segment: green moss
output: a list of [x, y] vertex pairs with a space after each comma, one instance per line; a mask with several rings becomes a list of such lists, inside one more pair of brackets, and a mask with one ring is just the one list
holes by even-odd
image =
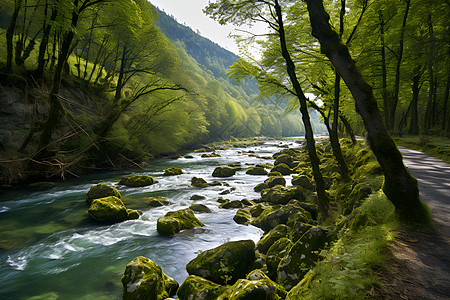
[[120, 199], [121, 197], [120, 193], [118, 191], [115, 187], [104, 184], [98, 184], [96, 185], [91, 187], [87, 194], [86, 195], [86, 201], [88, 205], [90, 205], [94, 199], [102, 198], [110, 196], [114, 196]]
[[195, 227], [202, 227], [205, 225], [196, 218], [192, 210], [188, 208], [186, 209], [169, 212], [163, 217], [159, 218], [157, 221], [157, 230], [159, 234], [164, 235], [173, 235], [184, 229], [191, 229]]
[[234, 221], [239, 224], [245, 224], [245, 225], [250, 223], [252, 219], [249, 209], [239, 209], [236, 213], [236, 214], [233, 218]]
[[172, 167], [167, 169], [166, 169], [163, 175], [164, 176], [173, 176], [183, 174], [182, 170], [179, 168]]
[[130, 176], [124, 177], [120, 180], [119, 184], [128, 186], [133, 187], [141, 187], [151, 185], [157, 183], [151, 176], [145, 175], [133, 175], [135, 176]]
[[281, 163], [275, 166], [275, 167], [271, 169], [271, 172], [279, 172], [283, 175], [290, 175], [292, 172], [291, 168], [287, 165], [283, 163]]
[[247, 169], [246, 174], [251, 175], [266, 175], [269, 173], [262, 167], [251, 167]]
[[237, 299], [246, 300], [256, 300], [267, 299], [269, 300], [284, 299], [286, 295], [286, 291], [275, 282], [268, 278], [263, 278], [265, 279], [255, 280], [239, 279], [233, 286], [229, 288], [222, 294], [216, 299], [220, 300]]
[[118, 197], [112, 196], [106, 197], [93, 200], [90, 207], [88, 211], [89, 215], [96, 221], [101, 222], [109, 222], [113, 223], [116, 222], [120, 222], [128, 219], [128, 213], [126, 208], [122, 201]]
[[213, 172], [212, 176], [215, 177], [230, 177], [234, 175], [235, 175], [236, 171], [235, 169], [227, 166], [220, 166], [222, 167], [217, 167]]
[[256, 246], [256, 249], [261, 253], [265, 254], [274, 243], [278, 240], [285, 237], [288, 237], [291, 230], [291, 228], [283, 224], [280, 224], [271, 230], [261, 238], [258, 242]]
[[216, 300], [220, 294], [221, 294], [228, 288], [218, 284], [195, 275], [189, 275], [185, 280], [178, 289], [177, 294], [180, 299], [205, 300]]

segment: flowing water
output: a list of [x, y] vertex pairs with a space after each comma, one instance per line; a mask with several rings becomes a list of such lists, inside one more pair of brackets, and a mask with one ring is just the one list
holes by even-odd
[[[215, 158], [201, 158], [201, 153], [193, 153], [194, 159], [160, 159], [151, 161], [149, 167], [138, 173], [151, 175], [160, 182], [151, 186], [140, 188], [132, 188], [116, 185], [122, 176], [136, 174], [136, 170], [132, 172], [96, 173], [79, 179], [66, 181], [49, 190], [13, 190], [0, 194], [0, 299], [121, 299], [122, 287], [120, 280], [126, 265], [137, 256], [146, 256], [162, 267], [163, 271], [181, 284], [188, 275], [184, 266], [201, 251], [216, 247], [228, 241], [247, 239], [258, 241], [262, 234], [261, 230], [255, 227], [236, 224], [233, 220], [236, 210], [219, 209], [217, 199], [223, 197], [232, 200], [257, 199], [260, 195], [252, 190], [255, 185], [265, 180], [266, 176], [245, 175], [246, 168], [254, 164], [264, 164], [272, 162], [261, 158], [279, 151], [281, 146], [299, 147], [296, 141], [269, 141], [260, 146], [216, 151], [222, 156]], [[137, 220], [132, 220], [112, 225], [100, 225], [91, 221], [87, 213], [85, 196], [90, 187], [99, 183], [109, 184], [117, 187], [127, 208], [140, 209], [144, 214]], [[160, 236], [156, 230], [156, 220], [167, 212], [188, 207], [194, 203], [206, 204], [213, 212], [195, 215], [207, 226], [182, 232], [172, 237]], [[219, 179], [211, 176], [215, 167], [240, 162], [243, 168], [232, 177]], [[219, 180], [223, 185], [202, 189], [191, 187], [190, 180], [194, 176], [203, 178], [209, 182]], [[167, 196], [170, 206], [148, 208], [146, 197]], [[169, 167], [180, 167], [183, 171], [183, 175], [164, 177], [162, 172]], [[193, 194], [205, 196], [204, 200], [189, 200]], [[223, 196], [219, 193], [231, 191]]]

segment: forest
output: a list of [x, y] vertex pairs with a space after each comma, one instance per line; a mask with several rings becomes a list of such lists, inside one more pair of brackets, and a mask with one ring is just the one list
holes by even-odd
[[[255, 80], [246, 78], [238, 83], [226, 75], [228, 67], [236, 61], [237, 56], [195, 33], [189, 28], [179, 24], [163, 12], [156, 10], [148, 1], [61, 1], [25, 0], [21, 1], [3, 1], [0, 7], [0, 46], [2, 117], [1, 140], [2, 162], [2, 185], [82, 174], [97, 169], [136, 165], [155, 156], [165, 155], [216, 140], [262, 135], [274, 137], [303, 135], [303, 129], [300, 116], [286, 109], [286, 104], [277, 97], [261, 96]], [[324, 125], [316, 119], [318, 134], [324, 131]]]

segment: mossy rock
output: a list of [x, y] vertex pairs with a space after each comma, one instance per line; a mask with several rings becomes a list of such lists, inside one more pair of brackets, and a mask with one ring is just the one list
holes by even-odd
[[307, 176], [303, 175], [299, 175], [301, 176], [297, 176], [292, 179], [292, 185], [299, 186], [300, 186], [306, 190], [314, 191], [315, 190], [315, 186], [314, 185]]
[[217, 167], [213, 172], [212, 176], [215, 177], [230, 177], [236, 174], [236, 169], [231, 167], [225, 166], [220, 166], [222, 167]]
[[167, 169], [166, 169], [163, 175], [164, 176], [173, 176], [183, 174], [183, 172], [180, 168], [172, 167]]
[[104, 184], [98, 184], [96, 185], [91, 187], [87, 194], [86, 195], [86, 203], [90, 206], [93, 200], [110, 196], [114, 196], [120, 199], [121, 197], [120, 193], [118, 191], [115, 187]]
[[203, 213], [211, 213], [212, 211], [206, 205], [200, 204], [193, 204], [189, 207], [192, 211], [196, 212]]
[[154, 197], [148, 197], [146, 198], [147, 202], [150, 207], [157, 207], [166, 206], [170, 203], [167, 202], [167, 199], [169, 198], [161, 196], [158, 196]]
[[191, 180], [191, 185], [195, 187], [204, 188], [209, 186], [207, 182], [202, 178], [193, 177]]
[[234, 285], [229, 288], [222, 294], [216, 299], [221, 300], [227, 300], [231, 299], [236, 300], [273, 300], [284, 299], [286, 296], [286, 291], [279, 285], [270, 279], [271, 278], [266, 277], [266, 278], [258, 280], [239, 279]]
[[177, 294], [180, 300], [216, 300], [220, 294], [221, 294], [228, 288], [203, 278], [195, 275], [189, 275], [185, 280], [178, 289]]
[[204, 153], [206, 154], [202, 154], [201, 157], [204, 158], [208, 158], [221, 157], [221, 155], [217, 153]]
[[269, 177], [274, 176], [283, 176], [280, 172], [276, 171], [272, 171], [268, 173], [268, 175]]
[[206, 199], [206, 197], [201, 195], [196, 195], [196, 194], [192, 196], [191, 195], [190, 200], [198, 201], [196, 200], [202, 200]]
[[269, 188], [267, 184], [265, 183], [261, 183], [259, 184], [254, 187], [254, 191], [256, 192], [260, 192], [265, 189]]
[[257, 204], [257, 205], [252, 208], [251, 208], [250, 212], [252, 216], [253, 217], [255, 218], [260, 216], [264, 211], [266, 208], [266, 206], [262, 204]]
[[161, 299], [165, 299], [175, 294], [178, 288], [178, 284], [175, 280], [164, 274], [160, 266], [156, 265], [154, 262], [147, 258], [141, 256], [137, 257], [127, 265], [121, 280], [123, 285], [123, 300], [146, 299], [153, 299], [157, 300]]
[[269, 249], [275, 242], [281, 238], [289, 237], [289, 232], [290, 234], [291, 229], [290, 227], [283, 224], [281, 224], [276, 226], [276, 227], [272, 229], [261, 238], [256, 245], [256, 249], [261, 253], [266, 254]]
[[284, 153], [278, 156], [277, 157], [274, 163], [275, 167], [276, 166], [283, 163], [284, 164], [290, 167], [293, 167], [293, 160], [292, 156]]
[[249, 209], [239, 209], [236, 213], [236, 214], [233, 218], [234, 221], [239, 224], [245, 224], [243, 225], [249, 224], [252, 219]]
[[131, 209], [127, 209], [127, 215], [128, 213], [127, 219], [130, 220], [139, 219], [139, 217], [140, 217], [142, 213], [136, 210]]
[[164, 217], [158, 218], [157, 223], [157, 230], [159, 234], [164, 235], [173, 235], [185, 229], [191, 229], [195, 227], [202, 227], [205, 225], [201, 221], [197, 219], [191, 209], [188, 208], [186, 209], [176, 211], [168, 212]]
[[247, 169], [246, 174], [251, 175], [266, 175], [269, 173], [262, 167], [258, 167], [258, 166], [256, 167], [251, 167]]
[[255, 261], [255, 243], [251, 240], [244, 240], [242, 241], [228, 242], [218, 247], [208, 250], [202, 252], [194, 259], [187, 264], [186, 269], [189, 274], [199, 276], [219, 284], [235, 283], [239, 278], [245, 278], [249, 270], [249, 266]]
[[300, 238], [292, 247], [287, 255], [280, 262], [277, 269], [278, 282], [288, 291], [298, 283], [319, 258], [318, 253], [327, 246], [330, 241], [330, 237], [326, 228], [317, 227], [313, 227]]
[[105, 198], [94, 199], [91, 204], [88, 211], [89, 215], [96, 221], [100, 222], [111, 223], [121, 222], [129, 219], [129, 215], [127, 209], [122, 201], [118, 198], [114, 196], [104, 197]]
[[267, 207], [258, 217], [253, 220], [251, 224], [257, 227], [262, 229], [266, 233], [280, 224], [285, 224], [291, 219], [299, 215], [298, 217], [308, 218], [309, 213], [300, 207], [290, 204], [288, 205], [276, 205]]
[[131, 187], [142, 187], [152, 185], [158, 182], [148, 175], [134, 175], [132, 176], [127, 176], [122, 178], [119, 183], [121, 185], [125, 185]]
[[266, 265], [269, 275], [273, 280], [277, 280], [277, 272], [278, 266], [282, 259], [287, 256], [290, 250], [294, 244], [290, 239], [286, 237], [282, 237], [275, 242], [268, 250], [266, 256]]
[[275, 166], [275, 167], [271, 169], [271, 172], [279, 172], [283, 175], [290, 175], [292, 172], [291, 168], [287, 165], [283, 163], [281, 163]]
[[240, 202], [242, 201], [236, 200], [232, 200], [234, 201], [229, 201], [221, 204], [219, 207], [220, 208], [225, 209], [229, 209], [242, 208], [245, 206]]
[[187, 159], [192, 159], [195, 157], [191, 155], [185, 155], [184, 158]]
[[286, 184], [286, 180], [281, 176], [271, 176], [267, 179], [266, 179], [264, 183], [267, 184], [268, 188], [271, 188], [277, 185], [285, 186]]
[[230, 201], [229, 199], [225, 199], [221, 197], [217, 199], [217, 202], [220, 203], [226, 203]]
[[242, 198], [241, 203], [246, 207], [254, 206], [254, 203], [251, 201], [247, 199], [243, 199]]
[[273, 204], [287, 204], [290, 200], [294, 199], [299, 200], [304, 200], [305, 198], [303, 191], [301, 187], [285, 187], [281, 185], [276, 185], [271, 188], [266, 189], [261, 192], [261, 200]]

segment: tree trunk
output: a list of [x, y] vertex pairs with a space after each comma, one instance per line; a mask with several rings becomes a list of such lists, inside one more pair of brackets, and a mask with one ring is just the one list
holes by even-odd
[[356, 138], [352, 128], [348, 120], [341, 114], [340, 117], [340, 119], [344, 126], [347, 133], [350, 137], [352, 141], [353, 145], [356, 144]]
[[416, 70], [415, 74], [412, 79], [413, 83], [412, 90], [413, 96], [412, 94], [411, 109], [411, 116], [410, 125], [408, 130], [408, 134], [418, 135], [419, 131], [418, 109], [418, 101], [420, 89], [420, 79], [422, 74], [421, 67], [417, 67]]
[[383, 104], [383, 108], [385, 124], [389, 127], [390, 118], [389, 114], [390, 110], [389, 104], [390, 104], [389, 98], [387, 90], [387, 75], [386, 58], [385, 35], [384, 25], [385, 25], [382, 12], [379, 12], [380, 16], [380, 22], [381, 44], [381, 57], [382, 73], [381, 71], [382, 77], [382, 90]]
[[450, 76], [448, 76], [447, 81], [446, 88], [443, 101], [443, 111], [442, 109], [443, 116], [442, 120], [441, 127], [442, 132], [445, 132], [446, 127], [447, 128], [446, 124], [450, 121], [448, 121], [448, 116], [447, 112], [448, 108], [448, 103], [450, 87]]
[[430, 46], [428, 54], [428, 65], [427, 63], [428, 70], [429, 82], [428, 99], [425, 114], [425, 118], [424, 122], [425, 126], [425, 131], [429, 131], [431, 129], [433, 121], [432, 120], [433, 93], [433, 91], [435, 84], [434, 72], [433, 68], [434, 50], [434, 31], [432, 22], [431, 18], [431, 14], [430, 14], [428, 23], [429, 27], [430, 42]]
[[342, 44], [337, 34], [332, 29], [329, 23], [329, 16], [324, 9], [322, 0], [306, 0], [312, 28], [312, 35], [319, 40], [322, 52], [328, 57], [340, 74], [354, 97], [357, 111], [362, 117], [368, 133], [367, 140], [381, 167], [385, 177], [383, 191], [393, 204], [399, 217], [405, 222], [430, 222], [429, 215], [419, 198], [419, 191], [417, 181], [408, 171], [403, 163], [401, 154], [396, 146], [385, 125], [373, 94], [372, 88], [363, 78], [351, 57], [347, 47]]
[[404, 16], [402, 25], [398, 51], [397, 55], [397, 59], [395, 79], [394, 93], [391, 105], [390, 106], [390, 124], [388, 128], [393, 129], [395, 125], [396, 110], [399, 99], [400, 79], [400, 69], [403, 58], [404, 38], [407, 20], [409, 12], [410, 4], [410, 0], [406, 0], [406, 8]]
[[300, 103], [300, 112], [301, 112], [305, 130], [306, 146], [307, 147], [312, 166], [314, 179], [316, 184], [316, 188], [319, 210], [323, 218], [327, 218], [331, 214], [328, 196], [325, 190], [325, 182], [321, 173], [319, 165], [320, 165], [320, 161], [317, 155], [312, 127], [309, 116], [307, 105], [307, 101], [296, 75], [295, 70], [295, 65], [291, 58], [287, 47], [285, 34], [281, 9], [278, 0], [275, 0], [275, 8], [277, 20], [279, 27], [280, 44], [283, 57], [286, 62], [286, 66], [288, 75], [296, 93]]
[[8, 27], [6, 33], [7, 58], [6, 67], [6, 73], [10, 73], [12, 68], [13, 54], [13, 38], [16, 26], [16, 24], [19, 12], [21, 8], [22, 2], [22, 0], [16, 0], [14, 10]]

